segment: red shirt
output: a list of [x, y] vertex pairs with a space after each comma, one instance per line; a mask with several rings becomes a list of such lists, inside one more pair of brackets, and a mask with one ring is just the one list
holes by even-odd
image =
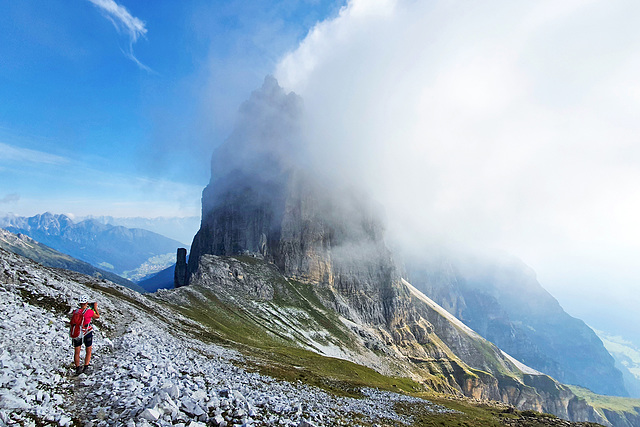
[[[82, 334], [83, 336], [92, 331], [92, 327], [91, 323], [90, 323], [94, 315], [94, 311], [90, 308], [88, 308], [84, 313], [84, 317], [82, 325]], [[81, 309], [77, 309], [81, 311], [83, 310]]]

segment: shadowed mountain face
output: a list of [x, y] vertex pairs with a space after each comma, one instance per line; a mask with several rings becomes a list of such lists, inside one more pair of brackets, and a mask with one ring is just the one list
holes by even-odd
[[582, 321], [567, 314], [555, 299], [539, 284], [533, 271], [521, 262], [515, 259], [491, 260], [457, 260], [451, 259], [411, 261], [407, 264], [408, 276], [413, 284], [450, 312], [483, 336], [520, 361], [565, 383], [586, 387], [597, 393], [618, 396], [629, 396], [623, 384], [622, 373], [615, 367], [614, 360], [595, 333]]
[[[289, 283], [306, 284], [323, 307], [338, 316], [340, 322], [366, 339], [365, 344], [349, 353], [351, 360], [403, 376], [412, 376], [440, 391], [508, 402], [557, 414], [567, 418], [599, 420], [598, 415], [578, 401], [573, 393], [550, 378], [515, 362], [402, 279], [391, 253], [384, 242], [384, 229], [373, 204], [366, 196], [347, 185], [317, 178], [320, 174], [304, 168], [304, 140], [297, 124], [301, 117], [301, 101], [296, 95], [285, 93], [271, 77], [241, 108], [237, 130], [213, 155], [211, 181], [203, 192], [202, 225], [192, 244], [188, 267], [189, 288], [206, 289], [225, 304], [236, 306], [250, 318], [260, 318], [261, 325], [280, 324], [266, 308], [279, 302]], [[276, 271], [248, 268], [251, 259]], [[229, 257], [245, 260], [229, 262]]]

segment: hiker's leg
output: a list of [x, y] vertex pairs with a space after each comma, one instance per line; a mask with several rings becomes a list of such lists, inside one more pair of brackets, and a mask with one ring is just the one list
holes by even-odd
[[85, 361], [84, 366], [89, 365], [92, 353], [92, 346], [93, 332], [89, 332], [84, 338], [85, 352]]
[[76, 368], [80, 366], [80, 355], [82, 343], [82, 338], [76, 338], [72, 339], [72, 344], [74, 348], [74, 364]]
[[81, 346], [76, 346], [78, 347], [74, 347], [74, 363], [76, 367], [80, 365], [80, 356]]
[[92, 346], [88, 346], [90, 347], [86, 347], [85, 352], [86, 352], [84, 366], [85, 364], [85, 366], [90, 364], [90, 361], [92, 353]]

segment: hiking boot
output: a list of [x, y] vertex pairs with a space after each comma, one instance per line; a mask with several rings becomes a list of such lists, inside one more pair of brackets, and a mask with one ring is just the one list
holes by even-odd
[[78, 375], [82, 374], [84, 370], [85, 369], [81, 366], [76, 366], [75, 370], [75, 374]]
[[86, 374], [90, 374], [91, 373], [93, 369], [91, 365], [84, 365], [83, 371], [82, 372]]

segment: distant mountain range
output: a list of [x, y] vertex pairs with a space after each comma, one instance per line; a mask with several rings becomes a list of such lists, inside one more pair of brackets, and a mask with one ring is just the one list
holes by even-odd
[[122, 226], [129, 228], [139, 228], [151, 231], [178, 241], [183, 243], [183, 246], [189, 246], [200, 225], [200, 216], [184, 217], [158, 217], [154, 218], [134, 217], [93, 216], [79, 218], [80, 221], [90, 219], [92, 219], [107, 225]]
[[38, 242], [23, 234], [17, 234], [17, 235], [0, 228], [0, 248], [7, 250], [35, 261], [42, 265], [49, 267], [60, 268], [77, 272], [98, 278], [102, 278], [140, 292], [144, 292], [144, 289], [132, 282], [117, 275], [97, 268], [89, 264], [62, 253]]
[[67, 215], [46, 213], [30, 217], [8, 216], [0, 219], [0, 226], [13, 233], [26, 235], [39, 242], [65, 254], [86, 262], [103, 270], [114, 273], [134, 281], [141, 280], [152, 275], [174, 263], [177, 248], [186, 246], [178, 241], [144, 229], [110, 225], [95, 219], [88, 219], [76, 223]]

